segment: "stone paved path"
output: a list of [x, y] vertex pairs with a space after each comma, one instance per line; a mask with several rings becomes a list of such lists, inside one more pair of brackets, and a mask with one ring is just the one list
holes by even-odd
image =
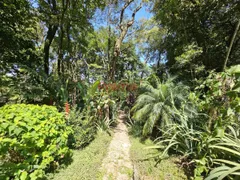
[[118, 124], [114, 131], [114, 135], [112, 140], [108, 149], [108, 153], [106, 157], [103, 161], [102, 166], [104, 174], [103, 180], [132, 180], [133, 178], [133, 165], [130, 159], [130, 152], [129, 154], [130, 148], [130, 142], [128, 134], [126, 125], [124, 123], [124, 113], [120, 111], [118, 120]]

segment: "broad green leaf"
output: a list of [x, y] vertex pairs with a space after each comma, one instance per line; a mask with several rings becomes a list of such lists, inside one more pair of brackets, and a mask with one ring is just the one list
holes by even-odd
[[21, 173], [20, 180], [26, 180], [28, 175], [29, 174], [25, 171], [24, 171]]

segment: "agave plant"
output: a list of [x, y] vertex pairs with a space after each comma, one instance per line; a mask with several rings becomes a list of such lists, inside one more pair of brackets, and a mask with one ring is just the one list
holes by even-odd
[[[143, 135], [151, 134], [153, 130], [154, 126], [160, 128], [164, 128], [165, 126], [174, 122], [178, 122], [182, 124], [186, 123], [187, 115], [183, 112], [191, 112], [187, 104], [187, 96], [189, 91], [187, 87], [181, 84], [174, 84], [172, 79], [170, 79], [163, 83], [161, 83], [158, 79], [155, 83], [151, 83], [147, 81], [142, 83], [140, 88], [143, 89], [143, 93], [139, 95], [134, 106], [131, 111], [133, 112], [133, 119], [144, 123], [143, 131]], [[184, 111], [183, 108], [183, 103], [184, 105]]]

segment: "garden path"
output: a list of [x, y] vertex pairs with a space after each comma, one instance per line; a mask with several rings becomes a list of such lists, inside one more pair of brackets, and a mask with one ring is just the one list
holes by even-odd
[[120, 111], [118, 119], [118, 124], [114, 131], [113, 139], [112, 140], [109, 146], [107, 155], [103, 161], [102, 166], [103, 170], [102, 172], [104, 173], [103, 180], [132, 180], [133, 178], [133, 165], [130, 159], [130, 142], [126, 125], [124, 124], [125, 114], [121, 111]]

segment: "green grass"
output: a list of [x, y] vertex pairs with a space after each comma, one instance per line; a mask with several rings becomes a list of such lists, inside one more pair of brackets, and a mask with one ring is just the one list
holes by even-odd
[[131, 143], [131, 148], [130, 150], [131, 158], [134, 164], [134, 176], [138, 178], [138, 179], [151, 180], [183, 180], [188, 179], [186, 175], [184, 173], [183, 169], [177, 166], [175, 162], [179, 159], [175, 157], [172, 157], [168, 159], [164, 160], [163, 160], [158, 164], [156, 166], [156, 161], [153, 159], [147, 159], [157, 153], [159, 151], [152, 149], [144, 149], [148, 146], [154, 145], [152, 141], [148, 140], [144, 142], [140, 142], [140, 138], [136, 138], [130, 137]]
[[120, 171], [119, 169], [120, 173], [125, 174], [127, 174], [130, 179], [133, 175], [133, 170], [127, 167], [123, 166], [121, 168], [120, 166]]
[[106, 156], [107, 150], [110, 142], [112, 138], [106, 133], [102, 132], [97, 134], [97, 136], [93, 142], [88, 146], [82, 150], [74, 150], [73, 153], [73, 161], [68, 167], [64, 169], [60, 169], [59, 173], [51, 174], [49, 175], [48, 179], [59, 180], [91, 180], [98, 179], [99, 173], [103, 158]]

